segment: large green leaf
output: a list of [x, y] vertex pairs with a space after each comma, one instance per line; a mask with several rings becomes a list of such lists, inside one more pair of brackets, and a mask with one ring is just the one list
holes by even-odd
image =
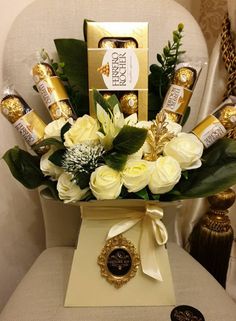
[[109, 152], [109, 154], [105, 155], [104, 158], [106, 165], [107, 165], [115, 170], [119, 171], [123, 170], [124, 167], [126, 163], [128, 156], [122, 153], [118, 153], [115, 151], [111, 151], [113, 152]]
[[48, 158], [50, 162], [51, 161], [54, 165], [61, 167], [62, 165], [63, 160], [65, 153], [66, 150], [64, 149], [61, 149], [57, 150]]
[[109, 115], [110, 106], [107, 100], [105, 100], [101, 94], [95, 89], [94, 88], [93, 93], [94, 107], [96, 111], [98, 109], [96, 108], [97, 102]]
[[83, 111], [88, 111], [88, 75], [87, 52], [87, 46], [86, 42], [80, 40], [74, 39], [55, 39], [54, 41], [58, 54], [60, 61], [64, 63], [64, 72], [69, 80], [70, 85], [73, 89], [73, 91], [79, 92], [78, 98], [78, 102], [79, 108], [83, 109]]
[[43, 184], [45, 179], [43, 174], [40, 169], [40, 159], [38, 156], [34, 156], [16, 146], [8, 151], [4, 154], [3, 158], [7, 164], [13, 176], [21, 183], [27, 188], [32, 189], [36, 188]]
[[129, 155], [134, 153], [138, 151], [142, 146], [145, 141], [147, 134], [147, 130], [143, 128], [138, 128], [126, 125], [125, 125], [118, 134], [113, 141], [113, 148], [118, 152], [123, 154], [127, 154]]

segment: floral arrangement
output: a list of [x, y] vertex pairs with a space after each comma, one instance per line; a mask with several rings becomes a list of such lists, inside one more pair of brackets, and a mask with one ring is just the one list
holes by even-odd
[[[236, 183], [236, 143], [233, 139], [227, 138], [220, 139], [208, 149], [204, 149], [202, 143], [194, 134], [183, 132], [181, 125], [167, 119], [165, 112], [153, 108], [155, 100], [160, 102], [167, 90], [169, 81], [181, 53], [180, 49], [183, 27], [181, 23], [173, 34], [173, 43], [168, 42], [161, 55], [157, 55], [159, 65], [152, 65], [149, 80], [149, 117], [155, 115], [154, 120], [144, 121], [138, 121], [137, 114], [133, 114], [125, 118], [119, 107], [119, 102], [114, 94], [107, 101], [95, 89], [93, 93], [97, 119], [87, 115], [88, 103], [85, 93], [87, 89], [86, 75], [80, 71], [78, 75], [83, 78], [77, 79], [76, 71], [81, 65], [73, 69], [75, 60], [83, 64], [82, 70], [87, 70], [86, 59], [78, 59], [72, 55], [73, 63], [69, 61], [65, 52], [79, 46], [75, 51], [85, 56], [86, 48], [83, 41], [55, 41], [62, 63], [51, 62], [61, 79], [66, 82], [66, 88], [75, 107], [78, 101], [80, 107], [77, 120], [61, 118], [53, 121], [46, 126], [44, 140], [35, 146], [36, 151], [43, 148], [47, 148], [47, 152], [41, 156], [31, 154], [16, 147], [7, 151], [3, 157], [15, 178], [28, 188], [36, 188], [42, 185], [46, 186], [54, 197], [66, 202], [73, 202], [95, 199], [99, 200], [123, 198], [138, 198], [149, 200], [169, 201], [188, 198], [205, 197], [225, 189]], [[80, 84], [80, 91], [76, 89]]]

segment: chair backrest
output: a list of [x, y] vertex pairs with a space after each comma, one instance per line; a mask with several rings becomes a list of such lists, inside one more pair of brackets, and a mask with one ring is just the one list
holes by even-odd
[[[21, 13], [14, 22], [7, 38], [4, 54], [3, 77], [14, 83], [17, 89], [31, 106], [43, 117], [45, 121], [49, 121], [49, 116], [37, 93], [32, 90], [32, 81], [29, 68], [23, 61], [28, 56], [39, 49], [44, 48], [50, 53], [55, 54], [55, 48], [53, 43], [53, 39], [58, 38], [72, 38], [83, 39], [83, 22], [84, 18], [99, 21], [147, 21], [149, 24], [149, 64], [156, 63], [156, 54], [161, 51], [168, 40], [172, 38], [172, 31], [176, 29], [177, 25], [182, 21], [185, 26], [185, 34], [183, 40], [183, 46], [191, 60], [207, 60], [208, 56], [206, 44], [200, 28], [189, 12], [173, 0], [150, 0], [146, 1], [136, 0], [132, 0], [128, 1], [124, 0], [117, 1], [103, 0], [59, 0], [36, 0]], [[201, 75], [191, 101], [192, 112], [187, 128], [193, 127], [199, 114], [206, 76], [206, 68]], [[54, 237], [50, 238], [51, 233], [57, 232], [57, 218], [59, 214], [59, 209], [57, 208], [52, 216], [50, 215], [51, 224], [48, 225], [53, 227], [53, 231], [46, 228], [48, 246], [61, 245], [71, 245], [71, 241], [66, 242], [60, 238], [61, 228], [57, 238]], [[48, 207], [44, 200], [43, 205], [44, 215], [49, 214], [49, 208], [51, 214], [53, 210], [51, 205]], [[67, 215], [62, 214], [66, 220]]]

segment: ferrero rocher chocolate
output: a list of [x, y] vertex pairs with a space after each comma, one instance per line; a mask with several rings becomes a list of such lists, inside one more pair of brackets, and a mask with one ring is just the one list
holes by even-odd
[[187, 67], [183, 67], [176, 70], [172, 83], [186, 88], [191, 89], [194, 84], [195, 80], [195, 71], [192, 69]]
[[71, 106], [66, 102], [68, 101], [60, 101], [58, 102], [53, 104], [49, 107], [49, 111], [52, 118], [53, 119], [58, 119], [62, 117], [63, 117], [66, 119], [67, 119], [73, 116]]
[[230, 97], [217, 108], [212, 114], [208, 116], [199, 123], [192, 131], [201, 141], [206, 148], [210, 147], [214, 143], [219, 139], [225, 136], [229, 130], [233, 129], [236, 125], [236, 97]]
[[236, 124], [236, 106], [231, 104], [232, 105], [227, 105], [223, 107], [220, 111], [219, 120], [227, 130], [234, 128]]
[[104, 94], [103, 92], [103, 97], [106, 101], [107, 100], [113, 95], [110, 93], [106, 92]]
[[121, 110], [124, 114], [129, 115], [130, 115], [137, 112], [138, 110], [138, 99], [136, 94], [134, 93], [125, 93], [120, 99], [120, 104]]
[[[162, 108], [168, 112], [168, 117], [172, 117], [177, 122], [181, 122], [182, 118], [185, 113], [192, 95], [193, 90], [198, 78], [201, 71], [201, 63], [191, 63], [185, 62], [187, 63], [181, 63], [177, 65], [171, 84], [165, 97], [164, 103]], [[176, 117], [173, 116], [176, 114]]]
[[37, 63], [32, 69], [32, 75], [35, 82], [37, 88], [44, 103], [49, 110], [51, 116], [53, 120], [59, 119], [59, 118], [63, 117], [67, 119], [73, 115], [73, 111], [71, 103], [70, 103], [68, 95], [59, 77], [57, 77], [53, 69], [49, 64], [45, 63]]
[[136, 42], [132, 39], [130, 39], [122, 41], [121, 47], [124, 48], [136, 48], [138, 47]]
[[116, 44], [115, 40], [106, 39], [102, 39], [99, 43], [99, 47], [102, 48], [108, 49], [109, 48], [115, 48], [117, 47]]
[[[36, 145], [39, 141], [43, 139], [44, 135], [44, 130], [46, 125], [41, 119], [29, 106], [23, 99], [19, 94], [12, 89], [7, 89], [6, 93], [7, 92], [1, 102], [1, 111], [3, 115], [7, 118], [20, 133], [28, 145], [32, 147]], [[40, 154], [44, 151], [40, 150], [38, 151]]]
[[[96, 117], [94, 106], [94, 102], [93, 89], [96, 88], [100, 93], [104, 93], [108, 92], [116, 95], [121, 102], [122, 111], [127, 115], [137, 112], [138, 120], [147, 120], [148, 112], [148, 24], [140, 22], [136, 23], [132, 22], [95, 22], [87, 21], [87, 28], [88, 64], [90, 115]], [[133, 96], [129, 93], [135, 93]], [[104, 98], [109, 97], [105, 95]]]

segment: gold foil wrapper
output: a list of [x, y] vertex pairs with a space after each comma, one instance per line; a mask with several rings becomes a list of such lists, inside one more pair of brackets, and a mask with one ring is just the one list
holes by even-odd
[[68, 103], [67, 101], [60, 101], [58, 102], [53, 104], [49, 107], [49, 111], [51, 116], [53, 120], [56, 120], [62, 117], [63, 117], [66, 119], [67, 119], [73, 116], [73, 113], [71, 107]]
[[167, 119], [174, 122], [179, 123], [181, 121], [182, 115], [181, 115], [177, 113], [166, 110], [165, 109], [166, 117]]
[[111, 99], [109, 98], [113, 95], [111, 93], [107, 92], [103, 94], [103, 98], [106, 100]]
[[124, 114], [129, 115], [130, 115], [137, 112], [138, 110], [138, 98], [136, 94], [134, 93], [128, 93], [126, 94], [125, 94], [121, 97], [120, 102], [121, 110]]
[[52, 68], [49, 64], [43, 63], [37, 63], [32, 69], [32, 74], [35, 81], [37, 83], [42, 80], [48, 77], [51, 77], [55, 75], [55, 74]]
[[219, 112], [220, 114], [218, 118], [219, 120], [226, 129], [229, 130], [235, 127], [236, 125], [236, 106], [232, 105], [225, 105]]
[[111, 39], [102, 39], [99, 43], [99, 48], [109, 49], [110, 48], [117, 48], [116, 41]]
[[25, 114], [25, 107], [23, 104], [23, 103], [18, 97], [14, 96], [8, 96], [2, 100], [1, 105], [1, 111], [4, 116], [12, 123], [14, 123], [21, 117]]
[[173, 82], [172, 83], [188, 89], [191, 89], [193, 86], [196, 79], [196, 73], [194, 70], [194, 69], [186, 67], [182, 67], [177, 70], [176, 70], [174, 75]]
[[136, 48], [138, 47], [136, 41], [135, 41], [132, 39], [124, 41], [123, 40], [121, 47], [124, 48]]

